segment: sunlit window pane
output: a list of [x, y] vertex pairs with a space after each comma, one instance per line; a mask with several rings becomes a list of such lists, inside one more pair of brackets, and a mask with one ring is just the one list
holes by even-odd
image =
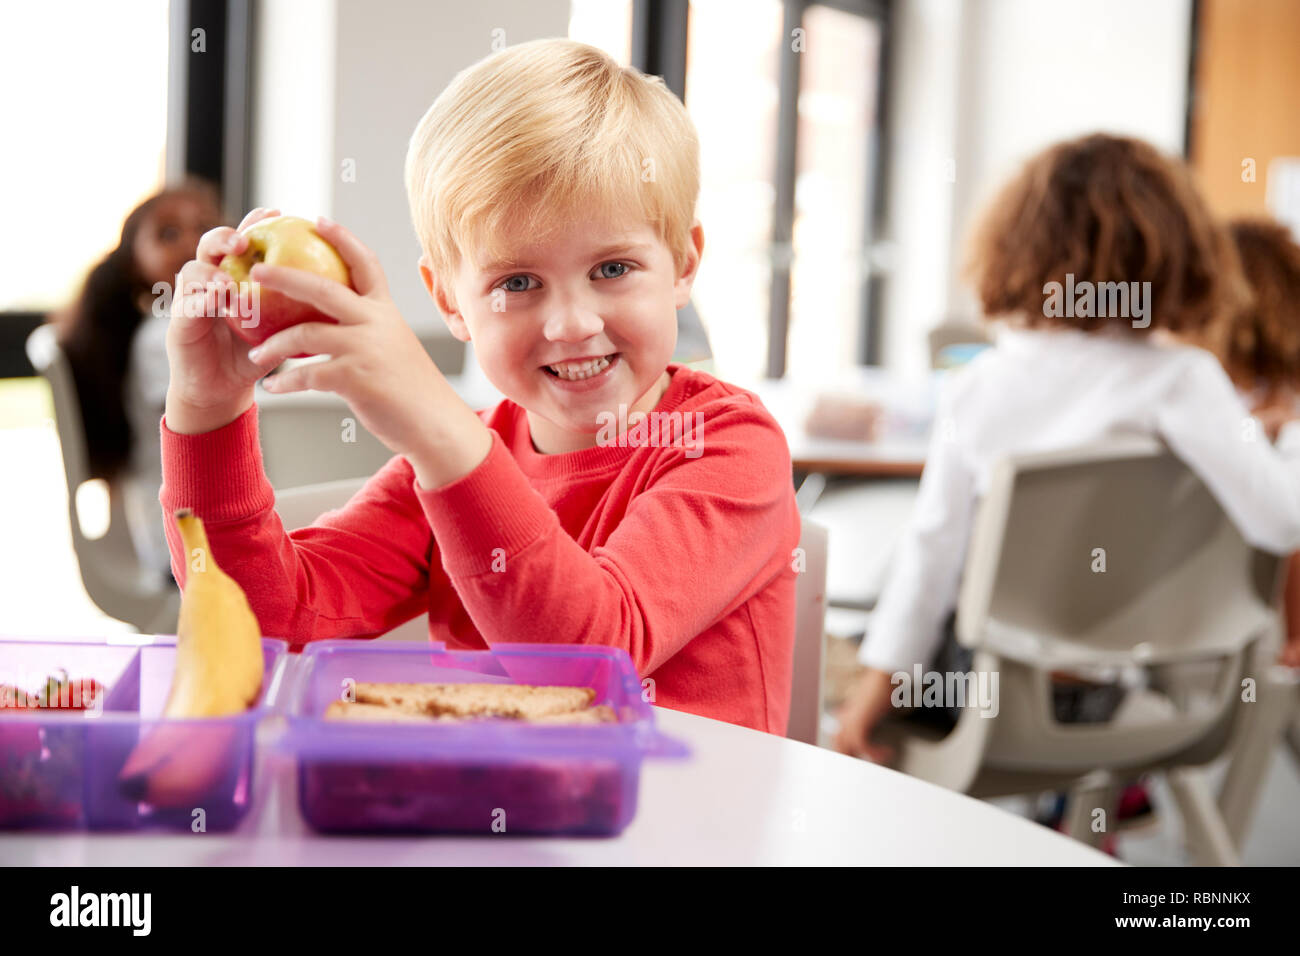
[[792, 275], [787, 375], [795, 380], [825, 381], [827, 373], [854, 366], [860, 353], [864, 235], [868, 204], [866, 192], [869, 137], [874, 120], [880, 37], [877, 22], [815, 4], [803, 16], [807, 47], [801, 59]]
[[717, 372], [725, 377], [750, 378], [762, 375], [766, 366], [771, 269], [769, 256], [775, 191], [774, 176], [779, 88], [779, 44], [782, 39], [782, 4], [777, 0], [693, 0], [689, 8], [686, 86], [686, 104], [701, 139], [701, 193], [698, 211], [705, 233], [704, 258], [694, 288], [694, 301], [711, 340]]
[[105, 3], [99, 0], [6, 4], [0, 34], [0, 122], [6, 140], [0, 154], [0, 262], [0, 309], [50, 310], [72, 297], [90, 265], [116, 244], [125, 216], [164, 182], [168, 73], [168, 0], [134, 0], [128, 3]]

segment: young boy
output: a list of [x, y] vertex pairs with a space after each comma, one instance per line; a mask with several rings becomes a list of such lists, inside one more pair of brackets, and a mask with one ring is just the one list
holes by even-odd
[[[317, 307], [339, 323], [309, 322], [279, 332], [249, 353], [220, 318], [190, 316], [178, 295], [168, 336], [171, 378], [162, 430], [164, 512], [190, 506], [205, 520], [215, 559], [244, 587], [264, 633], [294, 642], [379, 635], [427, 610], [431, 639], [456, 648], [486, 648], [498, 642], [601, 644], [626, 649], [658, 704], [783, 735], [790, 695], [798, 518], [785, 436], [753, 394], [671, 362], [678, 310], [687, 304], [704, 242], [694, 211], [698, 190], [698, 140], [685, 110], [659, 80], [622, 67], [601, 51], [569, 40], [543, 40], [505, 49], [461, 72], [420, 120], [405, 161], [408, 196], [421, 248], [420, 275], [454, 336], [473, 345], [487, 378], [507, 397], [497, 407], [475, 413], [459, 398], [426, 354], [390, 299], [377, 258], [347, 230], [322, 218], [317, 228], [348, 262], [355, 291], [302, 272], [258, 265], [252, 279]], [[326, 353], [329, 359], [277, 373], [264, 383], [271, 392], [322, 389], [341, 395], [364, 425], [396, 454], [343, 508], [287, 535], [273, 509], [274, 494], [261, 467], [253, 384], [288, 355]], [[214, 265], [248, 241], [229, 228], [209, 232], [179, 280], [207, 284], [203, 306], [219, 300], [225, 280]], [[169, 520], [173, 569], [183, 585], [188, 559]], [[254, 210], [240, 228], [277, 211]]]

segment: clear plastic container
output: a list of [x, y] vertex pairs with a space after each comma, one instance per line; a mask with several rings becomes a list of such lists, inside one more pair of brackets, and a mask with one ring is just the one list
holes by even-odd
[[[645, 756], [683, 757], [688, 749], [655, 729], [653, 707], [641, 698], [641, 685], [627, 652], [603, 647], [498, 643], [488, 651], [449, 651], [440, 643], [413, 645], [330, 641], [310, 644], [296, 663], [281, 705], [288, 725], [280, 744], [297, 759], [300, 810], [307, 823], [322, 832], [413, 832], [614, 834], [625, 828], [635, 815], [641, 763]], [[345, 696], [348, 681], [529, 684], [591, 687], [595, 692], [594, 705], [610, 705], [619, 722], [588, 726], [547, 726], [502, 719], [423, 724], [326, 721], [322, 716], [329, 703]]]
[[[176, 651], [174, 637], [119, 644], [0, 640], [0, 682], [31, 693], [49, 676], [62, 671], [74, 682], [92, 679], [104, 686], [101, 698], [86, 710], [0, 707], [0, 829], [113, 830], [159, 829], [221, 831], [233, 829], [251, 807], [256, 724], [270, 713], [268, 696], [284, 673], [288, 646], [284, 641], [263, 639], [265, 662], [262, 696], [257, 706], [236, 716], [199, 720], [164, 720], [160, 718], [171, 683]], [[151, 758], [142, 772], [122, 776], [129, 759], [143, 741]]]

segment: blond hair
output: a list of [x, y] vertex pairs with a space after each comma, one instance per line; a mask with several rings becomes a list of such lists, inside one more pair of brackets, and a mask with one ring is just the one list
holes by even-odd
[[671, 250], [679, 273], [686, 261], [699, 186], [698, 136], [684, 106], [658, 79], [621, 65], [600, 49], [568, 39], [543, 39], [520, 44], [490, 55], [459, 73], [421, 118], [409, 142], [404, 176], [414, 226], [433, 273], [449, 278], [465, 255], [504, 261], [508, 239], [514, 235], [545, 243], [581, 213], [606, 221], [625, 216], [650, 225]]

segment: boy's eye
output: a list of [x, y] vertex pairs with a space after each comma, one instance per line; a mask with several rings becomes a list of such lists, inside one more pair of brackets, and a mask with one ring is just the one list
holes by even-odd
[[[521, 274], [509, 277], [502, 281], [497, 287], [509, 293], [521, 293], [530, 291], [539, 286], [531, 285], [535, 281], [529, 276]], [[597, 271], [597, 278], [610, 279], [619, 278], [629, 273], [630, 267], [628, 263], [616, 261], [602, 264]]]
[[521, 292], [530, 291], [531, 287], [527, 284], [533, 281], [530, 276], [520, 275], [516, 275], [506, 279], [498, 286], [509, 292]]

